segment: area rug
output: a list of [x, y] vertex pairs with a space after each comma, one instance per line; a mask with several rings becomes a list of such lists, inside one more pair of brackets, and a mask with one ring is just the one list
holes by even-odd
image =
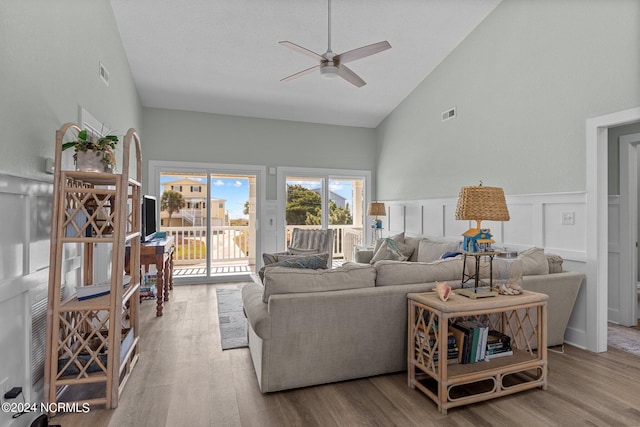
[[607, 342], [608, 346], [640, 356], [640, 330], [610, 323], [608, 323], [608, 337]]
[[221, 286], [216, 287], [218, 306], [219, 327], [221, 336], [221, 345], [223, 350], [245, 347], [248, 347], [248, 323], [243, 311], [241, 292], [243, 284], [239, 285]]

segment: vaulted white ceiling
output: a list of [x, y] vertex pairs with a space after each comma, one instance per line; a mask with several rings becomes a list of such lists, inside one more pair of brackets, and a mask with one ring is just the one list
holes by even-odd
[[280, 82], [281, 78], [315, 65], [312, 59], [279, 45], [278, 41], [287, 40], [320, 54], [327, 50], [327, 0], [110, 0], [137, 89], [143, 106], [233, 115], [365, 127], [375, 127], [436, 68], [445, 57], [499, 4], [501, 0], [332, 0], [332, 51], [339, 53], [383, 40], [391, 43], [392, 49], [350, 63], [349, 67], [368, 83], [359, 89], [340, 79], [321, 79], [319, 71], [288, 82]]

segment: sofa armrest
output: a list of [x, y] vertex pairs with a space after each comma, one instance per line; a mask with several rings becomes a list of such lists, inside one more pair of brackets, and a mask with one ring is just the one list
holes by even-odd
[[373, 257], [373, 250], [358, 250], [356, 249], [354, 256], [354, 261], [357, 263], [370, 263], [370, 261]]
[[268, 310], [268, 305], [263, 302], [263, 297], [264, 289], [262, 285], [255, 283], [251, 283], [244, 286], [242, 290], [242, 296], [244, 312], [252, 329], [261, 339], [266, 340], [270, 339], [271, 335], [271, 319]]
[[581, 286], [585, 278], [583, 273], [565, 271], [565, 272], [543, 275], [523, 276], [523, 289], [546, 294], [550, 297], [547, 304], [548, 309], [547, 336], [547, 346], [554, 346], [563, 344], [565, 331]]

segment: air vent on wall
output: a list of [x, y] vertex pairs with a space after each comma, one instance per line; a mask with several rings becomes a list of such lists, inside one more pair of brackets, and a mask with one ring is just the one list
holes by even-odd
[[454, 118], [457, 116], [457, 111], [456, 107], [454, 107], [442, 112], [441, 118], [443, 122]]
[[105, 84], [105, 85], [109, 86], [109, 73], [108, 71], [100, 61], [99, 66], [99, 75]]

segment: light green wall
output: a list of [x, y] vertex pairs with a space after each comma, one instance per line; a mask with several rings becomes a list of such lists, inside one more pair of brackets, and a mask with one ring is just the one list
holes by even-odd
[[628, 135], [636, 133], [640, 133], [640, 122], [628, 125], [608, 129], [608, 195], [619, 195], [620, 191], [619, 168], [620, 168], [619, 147], [619, 140], [621, 136]]
[[[139, 129], [141, 124], [141, 108], [110, 4], [107, 0], [0, 0], [0, 123], [1, 171], [35, 177], [44, 176], [44, 158], [54, 156], [55, 132], [64, 122], [78, 122], [78, 108], [81, 106], [122, 135], [131, 127]], [[111, 79], [108, 87], [98, 78], [99, 60], [109, 69]]]
[[[144, 137], [142, 141], [144, 178], [147, 174], [148, 160], [154, 160], [259, 165], [270, 167], [285, 166], [373, 170], [375, 166], [375, 137], [373, 129], [305, 123], [160, 109], [143, 108]], [[267, 175], [267, 199], [276, 199], [276, 175]]]
[[[502, 186], [507, 194], [577, 191], [586, 190], [585, 119], [592, 117], [640, 106], [640, 3], [636, 0], [504, 0], [377, 129], [378, 149], [377, 198], [384, 200], [414, 199], [457, 195], [460, 186], [476, 184], [480, 178], [487, 185]], [[440, 122], [440, 113], [453, 106], [458, 107], [458, 119]]]

